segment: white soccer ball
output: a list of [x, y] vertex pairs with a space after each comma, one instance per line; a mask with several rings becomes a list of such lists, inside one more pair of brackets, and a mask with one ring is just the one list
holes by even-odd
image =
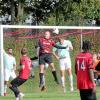
[[56, 27], [53, 31], [53, 33], [58, 34], [59, 34], [59, 29], [57, 28]]

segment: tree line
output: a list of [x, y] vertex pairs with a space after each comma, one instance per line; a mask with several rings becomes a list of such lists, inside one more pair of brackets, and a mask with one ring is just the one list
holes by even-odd
[[11, 24], [23, 24], [26, 18], [29, 13], [32, 13], [33, 18], [34, 18], [37, 25], [78, 25], [76, 26], [83, 25], [88, 25], [89, 23], [91, 24], [94, 19], [99, 26], [100, 24], [100, 0], [0, 0], [0, 6], [1, 4], [0, 11], [0, 15], [1, 15], [7, 12], [7, 13], [11, 14]]

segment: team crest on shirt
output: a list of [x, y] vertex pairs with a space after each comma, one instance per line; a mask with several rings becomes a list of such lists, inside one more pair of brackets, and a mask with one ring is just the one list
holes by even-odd
[[50, 45], [50, 44], [51, 43], [43, 42], [43, 44]]

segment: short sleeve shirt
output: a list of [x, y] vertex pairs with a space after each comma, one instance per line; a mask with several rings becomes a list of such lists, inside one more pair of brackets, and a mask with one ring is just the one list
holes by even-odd
[[72, 45], [71, 41], [67, 40], [64, 40], [64, 43], [62, 44], [59, 42], [57, 42], [57, 45], [62, 46], [68, 47], [65, 49], [61, 49], [53, 48], [53, 51], [57, 53], [59, 57], [65, 57], [70, 58], [70, 47], [72, 47]]
[[89, 53], [80, 53], [76, 58], [75, 71], [76, 69], [77, 77], [77, 85], [78, 89], [92, 89], [94, 86], [94, 82], [93, 84], [89, 77], [89, 69], [93, 69], [93, 64], [92, 55]]

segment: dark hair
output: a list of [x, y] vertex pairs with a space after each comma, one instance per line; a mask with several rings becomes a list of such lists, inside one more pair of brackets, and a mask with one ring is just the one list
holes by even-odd
[[84, 41], [83, 40], [83, 44], [82, 48], [84, 52], [86, 52], [91, 49], [91, 45], [90, 41], [86, 41], [88, 40]]
[[23, 55], [27, 54], [27, 49], [26, 48], [22, 48], [21, 51], [22, 56]]
[[8, 50], [13, 48], [9, 47]]

